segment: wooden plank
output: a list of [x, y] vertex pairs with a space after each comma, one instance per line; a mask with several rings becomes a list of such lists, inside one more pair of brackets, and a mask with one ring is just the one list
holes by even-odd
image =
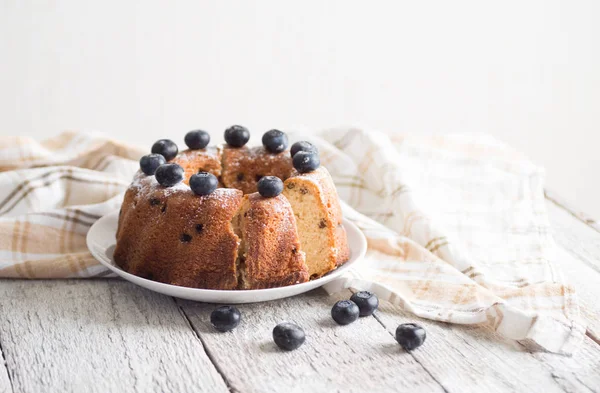
[[[201, 337], [212, 359], [224, 373], [233, 390], [245, 392], [366, 392], [370, 391], [385, 392], [409, 391], [414, 392], [439, 392], [443, 390], [440, 386], [412, 355], [403, 351], [395, 341], [374, 318], [363, 318], [349, 326], [339, 326], [331, 319], [330, 310], [335, 301], [351, 296], [349, 291], [329, 297], [320, 289], [301, 296], [266, 303], [239, 305], [243, 320], [237, 329], [229, 333], [218, 333], [210, 326], [209, 315], [215, 306], [185, 301], [178, 301]], [[296, 351], [285, 352], [276, 347], [272, 340], [272, 329], [279, 323], [286, 320], [295, 322], [304, 328], [307, 335], [307, 342]]]
[[37, 392], [46, 391], [67, 392], [76, 391], [99, 392], [189, 392], [193, 391], [228, 392], [227, 386], [205, 353], [202, 345], [173, 300], [120, 280], [62, 280], [48, 281], [2, 280], [0, 287], [0, 336], [15, 392]]
[[582, 314], [586, 320], [588, 335], [599, 343], [600, 341], [600, 291], [600, 243], [600, 234], [575, 218], [568, 212], [551, 202], [547, 202], [547, 209], [555, 241], [559, 247], [557, 263], [567, 280], [576, 289]]
[[[376, 317], [392, 336], [398, 324], [417, 321], [426, 328], [429, 335], [425, 345], [412, 353], [415, 357], [448, 392], [515, 391], [558, 391], [579, 392], [600, 391], [600, 348], [594, 335], [585, 338], [579, 351], [572, 357], [568, 357], [541, 352], [532, 353], [516, 341], [507, 339], [484, 327], [451, 325], [421, 319], [404, 312], [398, 307], [383, 301]], [[600, 311], [597, 300], [600, 296], [600, 276], [595, 269], [598, 265], [600, 253], [600, 235], [569, 213], [554, 206], [549, 206], [549, 215], [555, 230], [556, 241], [560, 245], [558, 262], [568, 278], [577, 289], [582, 305], [582, 311], [590, 326], [588, 332], [598, 332]]]
[[551, 225], [555, 231], [554, 234], [555, 241], [562, 247], [574, 255], [579, 260], [600, 273], [600, 234], [588, 225], [578, 220], [568, 211], [550, 201], [546, 204]]
[[553, 204], [569, 213], [570, 214], [579, 221], [596, 231], [600, 233], [600, 222], [596, 219], [573, 207], [561, 197], [557, 194], [550, 190], [545, 190], [545, 195], [547, 200], [551, 201]]
[[454, 325], [427, 320], [416, 317], [387, 302], [382, 302], [375, 316], [392, 336], [399, 324], [413, 322], [423, 325], [427, 332], [427, 337], [424, 345], [411, 353], [448, 392], [547, 392], [564, 392], [563, 388], [553, 377], [551, 372], [514, 340], [507, 339], [484, 327]]

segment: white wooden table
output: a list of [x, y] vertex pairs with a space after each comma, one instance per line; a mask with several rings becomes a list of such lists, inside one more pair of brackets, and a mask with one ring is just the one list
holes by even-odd
[[[175, 299], [154, 293], [117, 279], [79, 280], [0, 280], [0, 347], [4, 361], [0, 368], [0, 393], [21, 392], [196, 392], [396, 392], [600, 392], [600, 224], [564, 206], [553, 194], [547, 194], [548, 210], [560, 251], [559, 266], [577, 290], [588, 328], [581, 350], [572, 357], [530, 351], [518, 342], [503, 338], [483, 327], [462, 327], [419, 319], [388, 304], [383, 304], [375, 315], [344, 327], [336, 326], [330, 318], [330, 308], [337, 299], [349, 297], [349, 292], [330, 297], [319, 289], [302, 296], [263, 304], [242, 305], [243, 322], [234, 332], [224, 334], [216, 332], [210, 326], [209, 315], [214, 306]], [[282, 320], [294, 320], [306, 329], [308, 341], [300, 349], [289, 353], [280, 351], [271, 340], [271, 329]], [[428, 335], [425, 345], [411, 353], [404, 352], [392, 337], [397, 324], [416, 320], [426, 327]]]

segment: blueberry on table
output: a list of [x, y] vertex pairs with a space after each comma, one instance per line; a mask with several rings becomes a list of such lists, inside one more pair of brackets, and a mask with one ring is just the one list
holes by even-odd
[[373, 293], [368, 291], [359, 291], [361, 292], [354, 293], [350, 299], [352, 301], [357, 305], [359, 309], [359, 313], [360, 317], [369, 316], [373, 314], [378, 307], [379, 303], [377, 296]]
[[292, 157], [293, 158], [296, 153], [300, 151], [313, 152], [318, 154], [318, 149], [311, 143], [307, 141], [300, 141], [293, 144], [290, 149], [290, 153]]
[[194, 193], [201, 196], [208, 195], [215, 191], [218, 185], [218, 181], [217, 177], [210, 173], [206, 172], [200, 172], [191, 176], [189, 182], [190, 187]]
[[172, 140], [166, 139], [160, 139], [154, 143], [150, 151], [155, 154], [160, 154], [168, 161], [172, 160], [176, 156], [178, 152], [178, 148], [176, 144]]
[[189, 148], [193, 150], [202, 149], [208, 145], [210, 141], [210, 135], [206, 131], [200, 130], [195, 130], [187, 133], [184, 138], [185, 143]]
[[283, 182], [278, 177], [274, 176], [264, 176], [258, 181], [257, 186], [259, 194], [264, 197], [275, 197], [279, 195], [283, 190]]
[[300, 151], [293, 156], [293, 165], [296, 170], [301, 173], [311, 172], [317, 169], [320, 165], [320, 161], [318, 153], [314, 152]]
[[165, 187], [171, 187], [184, 180], [184, 170], [180, 165], [176, 164], [165, 164], [160, 166], [156, 169], [155, 176], [156, 179], [159, 184]]
[[143, 156], [140, 160], [140, 168], [146, 175], [150, 176], [154, 175], [157, 168], [162, 165], [166, 164], [166, 160], [162, 155], [158, 154], [151, 154]]
[[277, 325], [273, 330], [273, 337], [274, 341], [279, 348], [290, 351], [299, 348], [305, 341], [305, 333], [303, 329], [297, 325], [289, 322], [285, 322]]
[[411, 323], [406, 323], [398, 326], [396, 330], [396, 340], [404, 349], [409, 351], [417, 348], [423, 344], [426, 338], [426, 332], [424, 328], [417, 324]]
[[284, 132], [274, 129], [266, 132], [262, 137], [262, 143], [266, 150], [272, 153], [278, 153], [282, 152], [287, 148], [288, 144], [288, 140], [287, 136]]
[[225, 130], [224, 134], [224, 138], [227, 143], [231, 146], [236, 147], [241, 147], [245, 145], [249, 140], [250, 136], [249, 130], [245, 127], [238, 125], [234, 125]]
[[217, 330], [221, 332], [227, 332], [232, 330], [238, 326], [240, 322], [241, 318], [241, 313], [236, 307], [227, 305], [217, 307], [211, 314], [210, 319], [212, 326]]
[[353, 301], [347, 300], [342, 300], [337, 302], [336, 302], [331, 311], [331, 315], [335, 322], [341, 325], [347, 325], [357, 320], [359, 316], [359, 309], [357, 305]]

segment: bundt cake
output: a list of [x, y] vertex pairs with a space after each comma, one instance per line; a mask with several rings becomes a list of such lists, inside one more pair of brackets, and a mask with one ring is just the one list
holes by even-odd
[[189, 149], [179, 152], [176, 143], [165, 139], [157, 141], [152, 148], [152, 153], [141, 158], [140, 167], [125, 195], [119, 216], [114, 261], [125, 271], [149, 279], [170, 284], [204, 289], [259, 289], [298, 284], [323, 275], [347, 261], [349, 254], [345, 230], [341, 224], [341, 211], [337, 194], [329, 173], [320, 165], [317, 149], [308, 142], [298, 142], [287, 151], [287, 136], [279, 130], [271, 130], [263, 136], [263, 147], [245, 147], [250, 134], [245, 127], [233, 126], [225, 131], [226, 146], [208, 146], [210, 137], [205, 131], [192, 131], [184, 137]]

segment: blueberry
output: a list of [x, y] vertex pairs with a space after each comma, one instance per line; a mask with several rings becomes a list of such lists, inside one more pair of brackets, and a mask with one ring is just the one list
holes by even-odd
[[185, 143], [190, 149], [195, 150], [205, 148], [209, 144], [210, 140], [210, 135], [205, 131], [199, 130], [195, 130], [187, 133], [184, 139]]
[[279, 195], [283, 190], [283, 182], [278, 177], [274, 176], [263, 176], [258, 182], [257, 186], [259, 194], [264, 197], [275, 197]]
[[210, 173], [206, 172], [200, 172], [191, 176], [189, 182], [190, 187], [194, 193], [201, 196], [210, 194], [215, 191], [218, 185], [218, 181], [217, 177]]
[[282, 152], [287, 148], [288, 144], [288, 139], [286, 134], [278, 130], [274, 129], [265, 133], [262, 138], [262, 144], [269, 152], [274, 153], [278, 153]]
[[238, 326], [240, 322], [241, 318], [241, 313], [236, 307], [227, 305], [217, 307], [211, 314], [210, 319], [212, 326], [217, 330], [221, 332], [227, 332], [232, 330]]
[[273, 330], [273, 337], [274, 341], [279, 348], [290, 351], [299, 348], [305, 341], [305, 333], [303, 329], [297, 325], [288, 322], [284, 322], [277, 325]]
[[158, 167], [166, 163], [165, 159], [162, 155], [158, 154], [148, 154], [150, 155], [143, 156], [140, 160], [140, 168], [146, 175], [150, 176], [154, 175], [155, 172]]
[[293, 158], [296, 153], [300, 151], [314, 152], [318, 154], [318, 149], [314, 145], [307, 141], [300, 141], [295, 143], [291, 146], [290, 153], [292, 157]]
[[239, 125], [235, 125], [225, 130], [224, 137], [225, 141], [231, 146], [236, 147], [241, 147], [245, 145], [249, 141], [250, 135], [249, 130], [245, 127]]
[[301, 173], [311, 172], [317, 169], [320, 165], [320, 160], [318, 155], [316, 152], [298, 151], [293, 157], [293, 165], [296, 170]]
[[168, 139], [161, 139], [156, 141], [152, 147], [151, 152], [156, 154], [160, 154], [168, 161], [172, 160], [176, 156], [178, 152], [178, 148], [176, 144], [172, 141]]
[[424, 328], [417, 324], [411, 323], [406, 323], [398, 326], [396, 330], [396, 340], [404, 349], [409, 351], [415, 349], [423, 344], [426, 338], [426, 332]]
[[337, 301], [333, 307], [331, 311], [332, 318], [340, 325], [347, 325], [357, 320], [359, 316], [359, 309], [357, 305], [352, 301], [348, 300]]
[[176, 164], [165, 164], [160, 166], [156, 169], [155, 176], [156, 179], [159, 184], [165, 187], [171, 187], [184, 180], [184, 169], [180, 165]]
[[361, 317], [368, 316], [372, 315], [378, 307], [379, 303], [377, 296], [373, 293], [368, 291], [361, 291], [353, 294], [350, 300], [354, 302], [359, 307]]

